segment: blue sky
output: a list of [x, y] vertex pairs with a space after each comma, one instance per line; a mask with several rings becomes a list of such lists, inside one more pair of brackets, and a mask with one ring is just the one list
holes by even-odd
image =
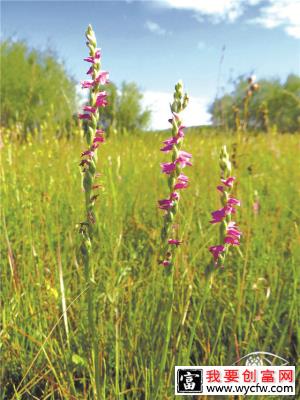
[[[113, 1], [1, 1], [1, 38], [26, 39], [31, 46], [43, 49], [49, 46], [57, 52], [59, 59], [63, 60], [67, 69], [79, 83], [85, 78], [86, 65], [82, 60], [86, 55], [84, 32], [88, 24], [92, 24], [103, 54], [103, 68], [109, 71], [111, 80], [119, 85], [123, 80], [136, 82], [144, 93], [144, 105], [153, 109], [152, 127], [157, 128], [168, 127], [168, 107], [174, 84], [178, 79], [182, 79], [191, 97], [190, 105], [186, 112], [185, 118], [186, 126], [208, 122], [207, 106], [215, 98], [219, 83], [219, 93], [230, 88], [228, 81], [240, 74], [254, 73], [258, 79], [268, 77], [278, 77], [285, 80], [288, 73], [300, 73], [300, 0], [211, 0]], [[220, 74], [219, 68], [223, 45], [225, 46], [224, 57]]]

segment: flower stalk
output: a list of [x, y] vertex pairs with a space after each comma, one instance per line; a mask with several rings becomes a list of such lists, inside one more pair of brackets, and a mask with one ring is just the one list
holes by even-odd
[[168, 292], [166, 299], [166, 324], [165, 331], [163, 335], [164, 341], [156, 383], [156, 392], [155, 399], [161, 399], [161, 388], [167, 360], [168, 351], [172, 330], [172, 313], [174, 297], [173, 281], [175, 250], [182, 242], [174, 233], [174, 220], [177, 214], [180, 195], [180, 191], [188, 187], [188, 177], [181, 172], [184, 167], [192, 165], [190, 161], [192, 155], [186, 152], [181, 149], [184, 136], [183, 126], [179, 115], [186, 107], [189, 101], [187, 94], [183, 94], [183, 86], [180, 81], [175, 85], [174, 98], [171, 107], [172, 117], [169, 121], [172, 126], [172, 137], [164, 141], [161, 151], [165, 153], [173, 152], [171, 162], [161, 163], [162, 170], [168, 177], [169, 196], [165, 199], [159, 200], [158, 203], [159, 208], [164, 211], [164, 224], [161, 233], [161, 241], [160, 258], [159, 263], [164, 266], [167, 277], [166, 287]]
[[171, 271], [175, 255], [175, 250], [182, 242], [179, 238], [174, 236], [174, 220], [178, 210], [180, 195], [180, 191], [188, 187], [189, 178], [182, 173], [182, 169], [192, 165], [190, 161], [192, 155], [181, 149], [184, 137], [184, 127], [180, 118], [180, 114], [187, 106], [189, 100], [187, 94], [183, 94], [183, 85], [179, 81], [175, 86], [174, 97], [173, 102], [170, 107], [172, 114], [172, 118], [168, 120], [172, 126], [172, 137], [164, 141], [161, 151], [167, 153], [172, 152], [172, 158], [171, 162], [166, 162], [161, 164], [162, 172], [168, 176], [168, 180], [169, 194], [168, 198], [164, 199], [158, 201], [159, 208], [164, 211], [164, 224], [161, 233], [161, 240], [162, 244], [160, 254], [160, 262], [163, 266], [167, 267], [169, 272]]
[[230, 247], [240, 245], [240, 239], [241, 233], [236, 223], [232, 219], [232, 215], [236, 213], [236, 206], [240, 206], [240, 201], [231, 195], [235, 179], [232, 175], [231, 163], [227, 151], [226, 146], [223, 146], [220, 153], [220, 160], [219, 162], [221, 170], [221, 185], [217, 185], [217, 189], [221, 194], [221, 198], [222, 208], [219, 209], [211, 213], [212, 217], [211, 224], [219, 224], [219, 245], [211, 246], [209, 249], [213, 256], [215, 267], [219, 266], [223, 267]]
[[82, 89], [89, 89], [89, 103], [83, 107], [83, 113], [79, 115], [79, 119], [85, 120], [85, 135], [87, 147], [81, 154], [82, 185], [85, 196], [85, 202], [86, 220], [80, 223], [80, 231], [82, 238], [81, 251], [84, 267], [86, 284], [88, 288], [87, 293], [88, 315], [88, 329], [89, 339], [91, 346], [91, 357], [93, 362], [94, 374], [94, 398], [98, 400], [101, 398], [100, 375], [99, 344], [95, 320], [94, 290], [95, 282], [94, 272], [91, 261], [93, 236], [94, 228], [96, 221], [94, 209], [98, 195], [96, 191], [100, 186], [96, 181], [98, 174], [96, 173], [97, 153], [98, 148], [104, 141], [104, 131], [99, 128], [99, 108], [107, 106], [106, 91], [101, 91], [100, 86], [108, 83], [108, 72], [101, 70], [101, 53], [97, 46], [96, 37], [90, 24], [86, 32], [87, 46], [89, 49], [89, 56], [83, 60], [92, 65], [87, 72], [91, 79], [86, 81], [82, 82]]

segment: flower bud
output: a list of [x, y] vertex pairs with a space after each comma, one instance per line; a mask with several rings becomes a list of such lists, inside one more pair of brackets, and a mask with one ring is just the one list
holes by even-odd
[[184, 110], [187, 106], [189, 101], [189, 97], [188, 97], [187, 93], [185, 93], [183, 101], [183, 108]]

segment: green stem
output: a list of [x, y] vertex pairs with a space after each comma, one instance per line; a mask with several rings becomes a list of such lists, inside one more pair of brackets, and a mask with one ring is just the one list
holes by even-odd
[[161, 397], [160, 395], [162, 386], [162, 382], [165, 369], [167, 360], [168, 351], [172, 330], [173, 303], [174, 299], [173, 280], [173, 273], [174, 269], [172, 265], [168, 273], [168, 306], [167, 310], [168, 314], [167, 319], [165, 335], [165, 339], [163, 347], [161, 361], [160, 360], [159, 370], [157, 378], [155, 399], [160, 399]]
[[203, 308], [209, 292], [210, 291], [211, 283], [211, 276], [209, 276], [206, 282], [205, 286], [205, 290], [200, 304], [198, 308], [198, 310], [195, 321], [192, 328], [188, 345], [188, 348], [186, 358], [186, 363], [187, 365], [190, 361], [190, 356], [195, 336], [196, 332], [196, 329], [199, 323], [202, 311]]
[[101, 398], [100, 375], [99, 352], [98, 340], [97, 335], [94, 312], [94, 278], [92, 270], [90, 267], [90, 261], [88, 253], [84, 259], [85, 278], [87, 285], [87, 293], [88, 315], [88, 328], [89, 340], [91, 344], [91, 354], [94, 366], [95, 378], [95, 386], [94, 390], [95, 394], [95, 399], [100, 400]]

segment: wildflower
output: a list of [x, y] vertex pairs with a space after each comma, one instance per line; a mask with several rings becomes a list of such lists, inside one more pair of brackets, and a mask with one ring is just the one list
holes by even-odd
[[227, 202], [228, 205], [231, 206], [237, 205], [240, 206], [240, 201], [238, 199], [231, 197], [230, 196]]
[[106, 84], [109, 74], [105, 71], [101, 71], [101, 52], [97, 47], [95, 34], [90, 24], [86, 32], [87, 44], [90, 52], [88, 57], [83, 60], [92, 64], [86, 73], [92, 77], [92, 81], [82, 81], [82, 88], [86, 88], [90, 90], [89, 103], [83, 107], [84, 114], [79, 114], [79, 118], [86, 121], [86, 133], [85, 135], [88, 148], [81, 153], [81, 160], [79, 165], [82, 167], [82, 184], [85, 196], [85, 221], [81, 223], [79, 232], [82, 236], [81, 252], [83, 261], [87, 288], [88, 318], [88, 328], [90, 344], [90, 358], [94, 361], [93, 372], [95, 377], [93, 398], [98, 400], [102, 397], [100, 385], [100, 377], [101, 372], [99, 356], [99, 341], [96, 332], [95, 320], [94, 285], [90, 283], [95, 281], [93, 269], [90, 264], [90, 258], [92, 254], [93, 230], [93, 226], [96, 221], [94, 210], [95, 205], [98, 195], [93, 192], [102, 186], [95, 182], [98, 175], [96, 172], [97, 151], [99, 144], [104, 142], [104, 131], [98, 128], [99, 118], [99, 107], [103, 107], [107, 105], [107, 96], [105, 91], [100, 91], [99, 85]]
[[101, 71], [97, 76], [95, 79], [95, 82], [99, 83], [100, 85], [104, 85], [108, 83], [108, 81], [109, 73], [106, 71]]
[[176, 184], [175, 184], [174, 188], [175, 190], [179, 190], [184, 189], [188, 187], [188, 180], [189, 180], [187, 176], [183, 174], [180, 174], [177, 178]]
[[190, 160], [192, 156], [191, 154], [184, 151], [179, 151], [179, 155], [177, 159], [176, 158], [175, 163], [179, 163], [181, 168], [183, 168], [188, 165], [189, 166], [191, 166], [192, 165], [190, 161], [188, 160]]
[[173, 145], [178, 143], [176, 138], [170, 138], [163, 142], [165, 145], [164, 147], [160, 149], [160, 150], [164, 152], [168, 152], [172, 150], [173, 149]]
[[79, 119], [85, 119], [90, 120], [91, 119], [91, 115], [89, 114], [88, 114], [84, 113], [86, 114], [80, 114], [78, 115]]
[[105, 138], [101, 136], [96, 136], [93, 140], [93, 144], [99, 143], [103, 143], [105, 140]]
[[90, 103], [83, 107], [84, 114], [79, 114], [79, 118], [83, 120], [87, 120], [88, 129], [87, 140], [88, 148], [81, 153], [81, 160], [80, 164], [83, 168], [83, 186], [86, 193], [87, 214], [88, 224], [94, 221], [94, 216], [90, 217], [93, 212], [93, 207], [96, 197], [91, 195], [91, 190], [100, 187], [100, 185], [95, 185], [94, 182], [96, 175], [95, 165], [96, 161], [96, 153], [99, 145], [105, 141], [104, 135], [104, 131], [98, 127], [99, 113], [97, 108], [107, 106], [107, 95], [105, 91], [100, 91], [99, 85], [102, 85], [106, 83], [108, 79], [108, 71], [101, 71], [101, 63], [100, 65], [101, 54], [100, 50], [96, 46], [96, 37], [90, 25], [86, 33], [87, 41], [87, 45], [90, 51], [90, 55], [84, 59], [87, 62], [92, 64], [87, 72], [87, 74], [92, 76], [93, 80], [91, 81], [82, 81], [82, 87], [90, 89]]
[[230, 177], [232, 176], [228, 177], [227, 179], [221, 179], [221, 181], [225, 186], [229, 187], [233, 187], [233, 184], [236, 178], [234, 177]]
[[223, 207], [211, 213], [212, 217], [210, 223], [215, 224], [220, 223], [220, 240], [221, 244], [209, 247], [209, 251], [212, 253], [215, 265], [216, 266], [224, 264], [225, 258], [230, 246], [239, 246], [241, 233], [238, 228], [236, 222], [231, 220], [232, 214], [236, 214], [236, 206], [240, 206], [240, 201], [231, 195], [231, 193], [235, 179], [235, 177], [231, 176], [231, 165], [227, 151], [225, 145], [220, 152], [220, 166], [224, 177], [221, 180], [222, 185], [218, 185], [217, 189], [222, 195], [221, 199]]
[[94, 55], [92, 56], [90, 56], [84, 59], [84, 61], [94, 64], [96, 64], [100, 62], [101, 54], [101, 53], [100, 49], [95, 49], [94, 51]]
[[176, 168], [176, 166], [174, 162], [169, 162], [171, 163], [163, 163], [161, 164], [162, 172], [167, 174], [171, 174], [171, 172], [173, 172]]
[[81, 83], [81, 87], [84, 88], [92, 88], [94, 85], [94, 81], [84, 81], [82, 82]]
[[97, 109], [96, 107], [88, 106], [84, 106], [83, 110], [87, 112], [95, 113]]
[[94, 104], [98, 107], [105, 107], [107, 105], [107, 101], [106, 96], [107, 98], [107, 93], [104, 91], [99, 93], [96, 100], [96, 104]]
[[161, 163], [161, 167], [162, 173], [168, 175], [169, 192], [170, 194], [168, 198], [158, 201], [158, 207], [165, 211], [164, 224], [161, 234], [162, 244], [161, 255], [162, 259], [161, 264], [167, 267], [172, 265], [174, 254], [174, 247], [177, 248], [183, 241], [173, 237], [169, 238], [170, 231], [173, 227], [173, 221], [177, 211], [180, 196], [177, 190], [182, 190], [188, 187], [188, 177], [181, 172], [182, 168], [192, 165], [191, 161], [192, 155], [181, 149], [184, 136], [184, 127], [181, 123], [179, 114], [187, 106], [188, 98], [186, 94], [183, 97], [183, 90], [181, 82], [175, 85], [174, 100], [171, 106], [172, 118], [168, 119], [172, 126], [172, 132], [173, 136], [163, 141], [164, 146], [160, 150], [166, 153], [172, 151], [172, 161]]
[[158, 201], [159, 205], [160, 210], [161, 209], [166, 210], [170, 209], [173, 205], [174, 204], [172, 200], [168, 199], [162, 199], [164, 200], [160, 200]]
[[216, 245], [218, 246], [213, 246], [209, 247], [209, 251], [212, 253], [215, 263], [217, 263], [221, 253], [225, 250], [225, 247], [222, 245]]
[[170, 239], [169, 238], [168, 243], [172, 245], [178, 246], [183, 242], [176, 239]]

